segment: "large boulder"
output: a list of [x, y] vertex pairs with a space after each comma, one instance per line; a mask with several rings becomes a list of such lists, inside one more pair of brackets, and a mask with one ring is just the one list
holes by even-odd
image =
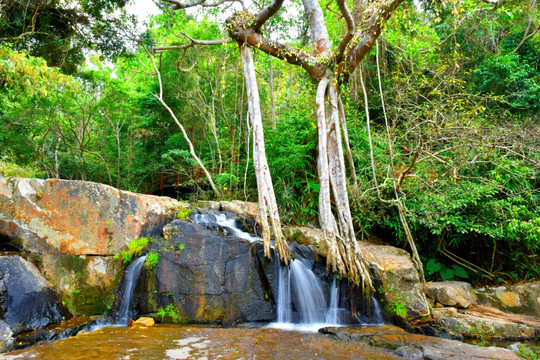
[[405, 250], [385, 245], [377, 245], [361, 242], [360, 246], [365, 258], [374, 274], [374, 279], [377, 291], [382, 298], [385, 309], [388, 315], [392, 316], [396, 315], [412, 319], [429, 315], [429, 307], [423, 290], [423, 286], [418, 272], [414, 265], [410, 256]]
[[479, 304], [487, 306], [494, 307], [503, 311], [518, 314], [523, 314], [540, 316], [540, 281], [532, 282], [532, 283], [509, 286], [505, 286], [475, 289], [475, 293], [478, 298]]
[[271, 321], [273, 317], [273, 308], [270, 291], [259, 271], [257, 260], [252, 251], [252, 244], [247, 240], [229, 236], [220, 236], [198, 224], [185, 221], [176, 220], [164, 227], [164, 239], [153, 243], [153, 251], [160, 252], [159, 264], [154, 271], [143, 270], [143, 280], [139, 285], [135, 301], [139, 303], [139, 308], [142, 313], [154, 313], [167, 308], [168, 314], [184, 322], [217, 323], [228, 323], [250, 321]]
[[518, 360], [520, 358], [511, 351], [500, 347], [487, 347], [477, 346], [454, 340], [408, 333], [397, 327], [388, 325], [380, 327], [357, 327], [349, 328], [345, 327], [335, 328], [330, 327], [322, 329], [323, 333], [333, 335], [343, 341], [360, 342], [367, 342], [372, 346], [376, 348], [382, 348], [395, 352], [392, 354], [398, 358], [407, 359], [420, 359], [441, 360], [454, 359], [458, 360], [465, 359], [502, 359], [507, 360], [514, 359]]
[[143, 236], [159, 235], [164, 224], [170, 221], [171, 215], [188, 206], [170, 198], [136, 194], [131, 192], [118, 190], [106, 185], [83, 181], [75, 181], [52, 179], [44, 180], [24, 178], [0, 178], [0, 235], [12, 239], [24, 250], [42, 254], [49, 253], [62, 253], [76, 255], [111, 255], [117, 253], [128, 244], [130, 240]]
[[117, 285], [122, 276], [122, 270], [121, 261], [109, 256], [99, 256], [52, 254], [45, 254], [40, 256], [39, 267], [43, 275], [53, 286], [57, 294], [73, 315], [77, 316], [102, 314], [113, 306], [113, 299]]
[[532, 316], [516, 315], [504, 313], [497, 309], [485, 307], [473, 307], [465, 310], [461, 310], [456, 314], [452, 314], [448, 317], [440, 317], [432, 322], [438, 332], [443, 332], [454, 337], [462, 337], [476, 339], [480, 341], [487, 341], [492, 339], [505, 340], [534, 340], [540, 331], [540, 318]]
[[246, 216], [252, 218], [253, 220], [257, 220], [259, 216], [259, 208], [258, 203], [253, 202], [249, 202], [237, 200], [230, 201], [203, 201], [195, 203], [195, 206], [201, 208], [208, 208], [217, 211], [227, 211], [235, 213], [239, 215]]
[[426, 287], [426, 293], [429, 298], [445, 306], [448, 306], [460, 308], [468, 308], [477, 304], [477, 299], [472, 287], [469, 283], [458, 281], [445, 281], [443, 282], [435, 282], [429, 283]]
[[0, 287], [4, 292], [1, 297], [2, 307], [4, 311], [3, 318], [15, 334], [31, 330], [42, 328], [51, 324], [58, 323], [70, 316], [68, 312], [59, 301], [56, 295], [34, 265], [18, 256], [0, 256], [0, 268], [2, 275], [0, 282]]
[[325, 239], [324, 233], [321, 229], [313, 227], [305, 226], [283, 226], [283, 232], [288, 241], [308, 246], [310, 245], [314, 246], [317, 250], [318, 255], [326, 258], [328, 250], [328, 245]]

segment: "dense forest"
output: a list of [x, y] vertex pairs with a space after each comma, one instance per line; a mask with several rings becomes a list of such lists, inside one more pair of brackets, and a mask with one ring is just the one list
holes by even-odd
[[[499, 283], [540, 278], [540, 217], [540, 10], [537, 0], [461, 1], [405, 0], [380, 25], [380, 36], [356, 68], [333, 81], [339, 90], [348, 136], [347, 194], [357, 239], [380, 241], [412, 250], [409, 245], [416, 244], [427, 280], [467, 279], [477, 283]], [[125, 10], [126, 0], [55, 1], [1, 0], [0, 11], [0, 175], [96, 181], [135, 192], [158, 193], [162, 176], [174, 175], [181, 183], [180, 198], [190, 201], [221, 198], [257, 201], [258, 189], [253, 157], [253, 124], [248, 115], [248, 96], [238, 41], [228, 35], [239, 16], [233, 3], [221, 1], [219, 6], [183, 9], [174, 1], [159, 2], [160, 14], [149, 18], [142, 28]], [[264, 51], [253, 51], [267, 159], [281, 221], [291, 224], [320, 226], [317, 117], [317, 84], [312, 74]], [[301, 55], [313, 50], [310, 40], [310, 16], [297, 0], [288, 3], [264, 23], [265, 34]], [[341, 45], [349, 23], [342, 2], [320, 2], [331, 44]], [[349, 2], [350, 18], [360, 23], [371, 2]], [[249, 9], [254, 13], [270, 4], [254, 2]], [[338, 73], [340, 64], [326, 66]], [[204, 177], [201, 164], [209, 171]]]

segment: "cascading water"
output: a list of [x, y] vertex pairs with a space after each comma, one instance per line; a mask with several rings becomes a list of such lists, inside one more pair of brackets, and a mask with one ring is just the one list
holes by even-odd
[[211, 210], [207, 213], [196, 214], [191, 217], [195, 222], [212, 229], [218, 225], [230, 235], [234, 236], [251, 241], [251, 242], [261, 240], [261, 238], [244, 231], [243, 231], [236, 226], [236, 220], [227, 217], [226, 214], [217, 211]]
[[326, 316], [326, 321], [327, 323], [336, 324], [338, 323], [338, 318], [339, 288], [337, 284], [336, 279], [334, 279], [331, 285], [330, 290], [330, 302]]
[[136, 259], [129, 265], [124, 274], [124, 276], [121, 297], [116, 320], [116, 324], [121, 325], [127, 325], [130, 319], [129, 311], [135, 288], [141, 271], [146, 259], [146, 255]]
[[[278, 279], [278, 292], [276, 308], [277, 312], [277, 323], [291, 323], [291, 310], [290, 287], [290, 274], [288, 268], [283, 266], [279, 266], [278, 271], [279, 275]], [[279, 262], [278, 256], [275, 256], [275, 261]]]
[[371, 325], [383, 325], [384, 323], [384, 316], [380, 306], [380, 302], [372, 295], [371, 297], [372, 315], [371, 321]]
[[[274, 259], [276, 265], [275, 272], [277, 280], [275, 285], [277, 290], [276, 305], [276, 322], [268, 325], [270, 327], [284, 329], [291, 329], [305, 331], [316, 331], [320, 328], [327, 326], [340, 326], [340, 313], [346, 309], [339, 309], [339, 287], [335, 278], [329, 288], [329, 293], [325, 294], [323, 281], [316, 276], [311, 269], [298, 260], [292, 260], [288, 267], [281, 265], [276, 253]], [[191, 217], [194, 221], [210, 229], [218, 229], [229, 235], [239, 237], [253, 242], [262, 240], [261, 238], [243, 231], [237, 227], [237, 220], [229, 218], [222, 212], [210, 210], [206, 213], [195, 214]], [[382, 317], [378, 304], [374, 299], [374, 313], [379, 314], [372, 319], [378, 323], [382, 323]]]
[[[269, 327], [283, 329], [291, 329], [303, 331], [311, 331], [316, 332], [319, 328], [327, 326], [339, 326], [338, 311], [338, 288], [335, 279], [330, 288], [328, 303], [324, 294], [322, 281], [307, 267], [300, 260], [293, 260], [288, 267], [280, 265], [277, 270], [278, 274], [277, 281], [277, 321], [268, 325]], [[296, 322], [293, 322], [293, 308], [296, 308], [297, 316]], [[276, 253], [275, 258], [276, 263], [279, 264], [279, 260]]]

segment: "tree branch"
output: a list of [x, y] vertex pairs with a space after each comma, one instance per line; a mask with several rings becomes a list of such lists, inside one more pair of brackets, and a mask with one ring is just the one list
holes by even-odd
[[271, 17], [282, 7], [284, 0], [274, 0], [271, 4], [260, 11], [255, 15], [255, 23], [253, 26], [254, 30], [258, 32], [264, 23]]
[[277, 42], [264, 37], [252, 28], [245, 28], [240, 24], [230, 30], [229, 33], [231, 37], [241, 43], [246, 43], [270, 55], [294, 65], [300, 66], [306, 70], [312, 78], [318, 80], [324, 75], [324, 70], [322, 70], [322, 65], [312, 55], [305, 51], [283, 44]]
[[215, 7], [220, 5], [226, 2], [239, 2], [242, 6], [243, 10], [245, 7], [243, 0], [220, 0], [214, 3], [209, 4], [205, 2], [207, 1], [205, 0], [197, 0], [189, 2], [181, 2], [177, 0], [161, 0], [168, 3], [173, 4], [173, 5], [172, 9], [175, 10], [184, 9], [197, 6], [208, 7]]
[[338, 67], [338, 71], [339, 83], [347, 82], [350, 75], [373, 46], [376, 40], [380, 34], [385, 23], [395, 10], [404, 0], [384, 0], [379, 2], [374, 2], [365, 10], [364, 15], [366, 18], [358, 28], [353, 40], [349, 45], [349, 49], [344, 66]]
[[537, 33], [540, 32], [540, 25], [530, 34], [528, 34], [529, 31], [532, 25], [534, 18], [534, 13], [537, 1], [538, 0], [534, 0], [532, 4], [531, 9], [529, 20], [527, 27], [524, 33], [524, 36], [522, 40], [518, 45], [518, 46], [511, 52], [516, 53], [526, 41]]
[[203, 40], [194, 39], [185, 33], [181, 32], [182, 36], [186, 38], [189, 42], [185, 44], [174, 45], [155, 47], [152, 49], [154, 53], [160, 53], [167, 50], [185, 49], [199, 45], [220, 45], [228, 42], [227, 39]]
[[354, 20], [349, 10], [346, 5], [345, 0], [338, 0], [337, 3], [339, 9], [345, 20], [347, 28], [346, 32], [341, 39], [338, 45], [335, 60], [336, 63], [340, 63], [342, 61], [344, 52], [347, 46], [353, 38], [355, 33], [356, 27]]

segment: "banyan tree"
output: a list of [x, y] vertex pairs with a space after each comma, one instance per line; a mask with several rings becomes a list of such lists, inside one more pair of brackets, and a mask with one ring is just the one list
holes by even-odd
[[183, 2], [176, 0], [164, 0], [175, 10], [198, 6], [211, 7], [226, 5], [238, 6], [238, 11], [228, 18], [224, 25], [230, 39], [202, 40], [193, 39], [186, 35], [184, 44], [155, 48], [160, 51], [168, 49], [186, 49], [191, 46], [220, 44], [226, 41], [234, 41], [238, 43], [247, 91], [249, 117], [253, 131], [253, 157], [258, 190], [260, 222], [262, 226], [266, 255], [270, 253], [270, 236], [274, 236], [275, 246], [283, 263], [290, 262], [291, 253], [283, 235], [269, 167], [266, 159], [263, 126], [256, 75], [252, 51], [260, 51], [290, 64], [302, 67], [317, 85], [315, 97], [316, 105], [318, 152], [317, 166], [320, 185], [319, 204], [319, 221], [328, 245], [327, 268], [364, 288], [372, 288], [369, 270], [357, 242], [348, 199], [346, 167], [350, 168], [350, 176], [355, 177], [354, 167], [347, 132], [347, 125], [341, 95], [341, 86], [347, 82], [350, 76], [374, 45], [388, 19], [403, 0], [361, 0], [349, 1], [354, 8], [353, 15], [345, 0], [336, 0], [343, 26], [342, 35], [337, 43], [331, 43], [323, 10], [318, 0], [302, 0], [304, 14], [309, 20], [311, 45], [309, 50], [300, 49], [272, 39], [265, 32], [265, 25], [278, 11], [286, 6], [284, 0], [275, 0], [255, 13], [247, 11], [243, 0], [219, 0], [213, 3], [202, 0]]

